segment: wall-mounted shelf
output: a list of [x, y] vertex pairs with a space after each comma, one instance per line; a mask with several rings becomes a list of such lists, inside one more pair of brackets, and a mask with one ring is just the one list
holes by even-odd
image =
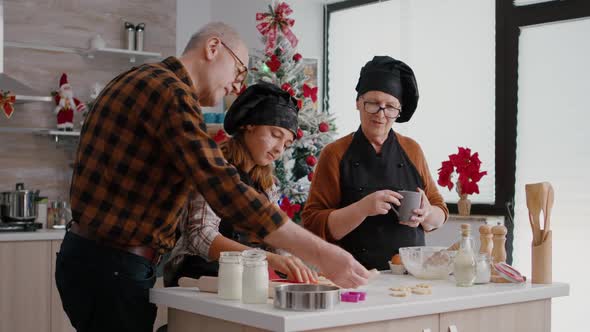
[[78, 131], [68, 131], [50, 130], [44, 130], [46, 131], [42, 132], [43, 134], [61, 136], [80, 136], [80, 132]]
[[46, 51], [60, 53], [72, 53], [77, 54], [81, 53], [81, 49], [74, 48], [70, 48], [48, 45], [38, 44], [34, 43], [18, 42], [5, 41], [4, 46], [11, 48], [20, 48], [38, 50], [42, 51]]
[[133, 63], [138, 62], [143, 62], [150, 59], [159, 59], [162, 57], [161, 53], [151, 52], [135, 51], [123, 49], [107, 48], [102, 48], [98, 49], [90, 49], [83, 52], [88, 58], [92, 59], [96, 57], [121, 57], [129, 59], [129, 62]]
[[41, 128], [21, 127], [0, 127], [0, 133], [11, 133], [20, 134], [24, 133], [26, 134], [35, 133], [43, 131], [47, 131], [50, 129], [45, 128]]
[[55, 141], [58, 142], [60, 138], [72, 138], [77, 139], [80, 135], [80, 131], [60, 131], [55, 129], [41, 128], [19, 127], [0, 127], [0, 133], [21, 134], [33, 134], [41, 136], [50, 136], [54, 137]]
[[91, 59], [102, 57], [118, 57], [126, 59], [131, 63], [141, 63], [151, 59], [162, 59], [162, 53], [152, 52], [136, 51], [124, 49], [110, 48], [90, 49], [70, 48], [48, 45], [38, 44], [34, 43], [14, 42], [7, 41], [4, 45], [6, 47], [31, 49], [36, 50], [63, 53], [72, 53], [81, 55]]
[[54, 137], [55, 141], [57, 142], [62, 138], [73, 138], [77, 139], [80, 135], [80, 131], [63, 131], [51, 129], [44, 129], [36, 132], [36, 134], [47, 136], [50, 136]]

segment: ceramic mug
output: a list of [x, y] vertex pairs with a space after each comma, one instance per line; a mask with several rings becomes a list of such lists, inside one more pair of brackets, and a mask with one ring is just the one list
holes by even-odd
[[392, 204], [392, 210], [398, 217], [398, 221], [410, 221], [410, 218], [414, 215], [413, 210], [420, 208], [421, 200], [421, 193], [416, 191], [402, 191], [398, 191], [403, 197], [400, 201], [401, 205], [397, 208]]

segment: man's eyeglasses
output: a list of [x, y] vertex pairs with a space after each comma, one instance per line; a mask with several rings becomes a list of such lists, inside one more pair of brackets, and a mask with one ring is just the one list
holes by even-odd
[[376, 114], [380, 111], [383, 110], [384, 114], [384, 116], [390, 119], [396, 119], [400, 116], [401, 110], [401, 105], [399, 108], [391, 105], [386, 105], [385, 107], [381, 107], [380, 103], [370, 101], [366, 101], [362, 104], [364, 105], [364, 110], [368, 113], [372, 114]]
[[238, 83], [241, 89], [241, 87], [246, 79], [248, 71], [248, 69], [231, 48], [226, 45], [222, 40], [220, 40], [221, 44], [227, 49], [232, 56], [236, 62], [238, 73], [236, 76], [234, 83]]

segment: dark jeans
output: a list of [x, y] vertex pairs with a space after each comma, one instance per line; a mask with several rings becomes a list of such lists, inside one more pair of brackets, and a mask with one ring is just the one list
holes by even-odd
[[157, 309], [155, 305], [149, 302], [149, 290], [153, 287], [156, 278], [155, 273], [156, 267], [145, 258], [120, 250], [103, 246], [67, 231], [60, 250], [57, 254], [55, 278], [64, 309], [74, 327], [79, 331], [152, 331]]

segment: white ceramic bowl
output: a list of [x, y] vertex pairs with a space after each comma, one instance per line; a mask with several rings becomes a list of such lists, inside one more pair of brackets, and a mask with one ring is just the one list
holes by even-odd
[[420, 279], [434, 280], [441, 279], [447, 279], [452, 269], [452, 254], [448, 252], [445, 247], [436, 247], [423, 246], [419, 247], [403, 247], [398, 250], [403, 264], [410, 274]]

